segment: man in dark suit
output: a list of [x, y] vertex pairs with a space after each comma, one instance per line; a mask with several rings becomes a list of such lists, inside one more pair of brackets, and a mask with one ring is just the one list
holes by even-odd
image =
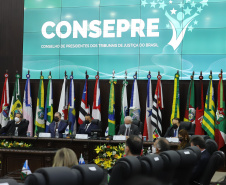
[[85, 120], [83, 124], [81, 125], [80, 126], [78, 131], [77, 134], [88, 134], [89, 136], [91, 135], [91, 131], [95, 129], [99, 129], [99, 126], [93, 123], [92, 122], [92, 116], [90, 114], [86, 114], [85, 116]]
[[59, 138], [62, 138], [67, 126], [68, 126], [68, 124], [62, 120], [61, 119], [61, 114], [60, 112], [56, 112], [54, 115], [53, 121], [49, 126], [48, 133], [51, 133], [51, 137], [54, 138], [55, 138], [56, 134], [56, 133], [58, 130]]
[[18, 136], [22, 136], [26, 137], [28, 125], [28, 121], [27, 123], [26, 120], [22, 119], [23, 117], [24, 116], [20, 113], [16, 113], [15, 118], [15, 119], [8, 122], [7, 125], [0, 130], [0, 134], [13, 135], [15, 134], [16, 127], [18, 131]]
[[168, 128], [164, 136], [165, 137], [178, 137], [178, 133], [181, 129], [180, 126], [180, 122], [179, 118], [174, 118], [172, 121], [172, 123], [173, 125], [169, 127]]
[[140, 157], [143, 146], [143, 143], [141, 138], [139, 136], [135, 135], [130, 135], [128, 139], [126, 140], [125, 153], [126, 156], [137, 156], [139, 159]]
[[133, 135], [137, 135], [141, 134], [138, 127], [136, 125], [132, 124], [132, 118], [130, 116], [126, 116], [124, 119], [124, 124], [120, 125], [120, 126], [119, 130], [118, 135], [123, 135], [128, 136]]
[[195, 182], [193, 181], [199, 182], [200, 177], [202, 176], [203, 172], [207, 165], [210, 158], [210, 154], [209, 153], [205, 148], [205, 142], [203, 138], [199, 136], [195, 137], [191, 140], [191, 146], [195, 146], [199, 148], [201, 152], [201, 157], [198, 161], [196, 165], [195, 165], [193, 169], [191, 178], [191, 182]]

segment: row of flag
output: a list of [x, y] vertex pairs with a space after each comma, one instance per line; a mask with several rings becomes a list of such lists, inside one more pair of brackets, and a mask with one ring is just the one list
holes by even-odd
[[[218, 149], [222, 148], [226, 142], [226, 130], [225, 107], [224, 89], [223, 82], [223, 76], [222, 71], [219, 75], [218, 91], [217, 98], [217, 107], [215, 107], [214, 93], [214, 89], [212, 79], [212, 72], [210, 73], [209, 78], [209, 83], [205, 101], [205, 105], [204, 106], [203, 89], [203, 77], [201, 72], [199, 79], [199, 87], [198, 94], [196, 94], [196, 101], [195, 100], [194, 71], [191, 76], [191, 80], [189, 85], [187, 97], [187, 101], [184, 119], [184, 121], [189, 121], [196, 125], [195, 130], [195, 135], [204, 135], [205, 133], [211, 137], [209, 138], [215, 139], [218, 145]], [[180, 104], [179, 81], [179, 71], [175, 75], [174, 83], [173, 104], [172, 103], [171, 123], [172, 125], [172, 119], [176, 117], [176, 118], [180, 118]]]
[[[222, 72], [219, 75], [218, 95], [217, 108], [215, 108], [214, 91], [212, 81], [212, 75], [209, 76], [209, 85], [206, 97], [205, 105], [204, 106], [203, 89], [203, 75], [199, 76], [200, 85], [199, 86], [198, 94], [195, 94], [194, 77], [194, 72], [191, 76], [191, 79], [188, 90], [186, 107], [184, 121], [189, 121], [196, 125], [195, 135], [203, 135], [205, 131], [211, 138], [216, 140], [220, 148], [225, 145], [226, 138], [225, 105]], [[1, 102], [0, 111], [0, 124], [3, 126], [7, 125], [8, 119], [13, 120], [16, 112], [20, 112], [23, 113], [25, 119], [29, 120], [29, 126], [28, 130], [31, 136], [36, 135], [40, 132], [47, 131], [49, 125], [53, 119], [53, 101], [52, 78], [50, 73], [48, 77], [48, 83], [45, 104], [44, 101], [44, 78], [41, 73], [34, 122], [35, 127], [33, 135], [33, 129], [32, 104], [30, 82], [30, 73], [26, 75], [27, 79], [23, 99], [23, 107], [21, 101], [19, 80], [20, 75], [16, 73], [16, 80], [12, 97], [11, 106], [9, 106], [9, 98], [8, 75], [6, 72]], [[146, 110], [145, 116], [143, 136], [146, 136], [147, 140], [151, 140], [162, 135], [162, 115], [161, 111], [164, 107], [163, 102], [163, 96], [161, 80], [161, 74], [157, 76], [157, 83], [154, 98], [152, 98], [152, 87], [150, 71], [147, 76], [148, 80], [147, 87]], [[76, 133], [76, 128], [75, 95], [73, 76], [73, 72], [70, 76], [70, 85], [69, 90], [67, 84], [67, 76], [65, 71], [65, 76], [62, 87], [58, 110], [62, 115], [62, 119], [71, 121], [70, 133]], [[120, 124], [124, 124], [124, 117], [130, 115], [133, 120], [140, 120], [140, 107], [139, 94], [137, 82], [137, 74], [135, 72], [131, 95], [130, 106], [128, 106], [127, 93], [127, 86], [128, 84], [126, 76], [123, 84], [121, 96], [121, 119]], [[110, 85], [108, 116], [108, 135], [115, 135], [115, 92], [114, 85], [118, 82], [114, 78], [114, 73], [113, 78], [109, 81]], [[88, 82], [89, 77], [86, 71], [86, 76], [79, 113], [78, 123], [82, 124], [85, 119], [85, 115], [90, 113]], [[174, 117], [180, 118], [180, 103], [179, 80], [179, 72], [176, 72], [174, 80], [174, 89], [173, 96], [172, 111], [170, 120], [171, 124]], [[99, 73], [96, 77], [92, 110], [92, 118], [101, 120], [101, 107], [100, 96]]]

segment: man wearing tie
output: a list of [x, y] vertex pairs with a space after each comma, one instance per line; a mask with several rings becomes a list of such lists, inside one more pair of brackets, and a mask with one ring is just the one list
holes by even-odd
[[100, 129], [99, 126], [93, 123], [92, 122], [92, 116], [90, 114], [86, 114], [85, 116], [85, 120], [83, 124], [81, 124], [77, 133], [78, 134], [88, 134], [89, 136], [91, 135], [91, 131], [96, 129]]
[[126, 116], [124, 119], [124, 124], [120, 125], [120, 129], [119, 130], [118, 135], [123, 135], [127, 136], [134, 135], [139, 135], [140, 133], [139, 129], [136, 125], [132, 124], [132, 118], [130, 116]]
[[51, 133], [51, 137], [54, 138], [55, 138], [56, 132], [58, 132], [59, 136], [59, 138], [62, 138], [63, 136], [62, 132], [63, 133], [64, 133], [68, 124], [62, 120], [61, 119], [61, 114], [60, 112], [56, 112], [54, 115], [53, 121], [49, 126], [48, 133]]
[[174, 124], [168, 128], [164, 137], [178, 137], [178, 133], [181, 129], [180, 126], [180, 122], [179, 118], [175, 118], [172, 120], [172, 124]]

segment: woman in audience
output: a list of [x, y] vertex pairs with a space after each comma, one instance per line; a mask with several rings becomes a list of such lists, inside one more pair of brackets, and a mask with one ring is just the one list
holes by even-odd
[[54, 157], [53, 166], [54, 167], [58, 167], [65, 166], [70, 168], [75, 165], [78, 165], [78, 160], [76, 155], [73, 150], [66, 148], [62, 148], [60, 149], [56, 152], [56, 153]]
[[185, 148], [190, 146], [190, 139], [187, 131], [183, 129], [181, 129], [178, 134], [179, 139], [180, 143], [180, 146], [179, 144], [178, 149], [185, 149]]

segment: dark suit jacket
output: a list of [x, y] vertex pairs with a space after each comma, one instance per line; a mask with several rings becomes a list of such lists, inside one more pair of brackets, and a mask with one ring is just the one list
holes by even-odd
[[77, 134], [88, 134], [90, 136], [91, 135], [91, 131], [94, 129], [99, 129], [99, 126], [91, 122], [91, 123], [88, 128], [89, 129], [85, 130], [86, 127], [86, 123], [84, 123], [81, 125], [80, 126], [78, 131]]
[[[170, 128], [169, 126], [164, 136], [165, 137], [174, 137], [174, 129], [171, 125]], [[180, 126], [178, 132], [182, 129], [181, 128]]]
[[[138, 126], [137, 126], [133, 124], [131, 124], [129, 135], [129, 136], [132, 135], [139, 135], [140, 133]], [[119, 130], [118, 135], [125, 135], [125, 133], [126, 129], [125, 124], [124, 124], [120, 125], [120, 126]]]
[[[58, 126], [59, 139], [60, 138], [64, 137], [63, 136], [62, 132], [63, 133], [64, 133], [68, 124], [62, 120], [61, 120]], [[55, 121], [53, 121], [49, 126], [48, 133], [51, 133], [51, 137], [54, 138], [55, 138]]]
[[12, 135], [13, 136], [15, 132], [15, 127], [18, 127], [18, 136], [25, 136], [27, 135], [27, 131], [28, 125], [29, 122], [25, 122], [27, 121], [24, 119], [17, 125], [15, 124], [15, 120], [9, 121], [5, 127], [4, 127], [0, 130], [0, 134]]
[[198, 159], [198, 163], [194, 166], [192, 173], [192, 177], [191, 181], [195, 181], [199, 182], [199, 180], [201, 176], [207, 165], [210, 158], [210, 155], [208, 151], [206, 150], [201, 153], [201, 157], [199, 161]]

